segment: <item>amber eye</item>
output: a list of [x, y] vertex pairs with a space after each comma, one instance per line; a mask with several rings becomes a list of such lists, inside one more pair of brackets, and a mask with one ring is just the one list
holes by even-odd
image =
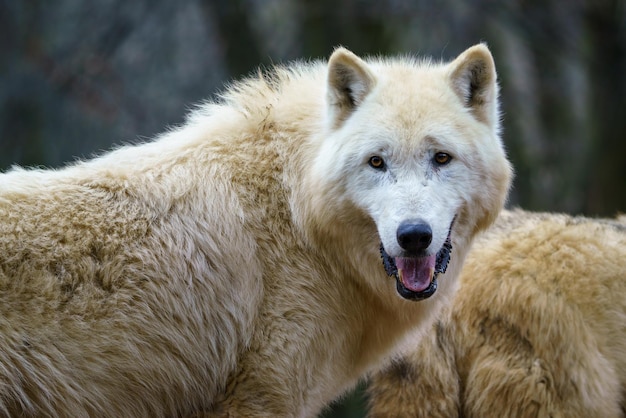
[[443, 152], [439, 152], [434, 155], [434, 162], [439, 165], [444, 165], [450, 162], [452, 158], [449, 154]]
[[369, 160], [369, 162], [368, 162], [370, 166], [376, 169], [384, 169], [385, 165], [384, 160], [379, 156], [372, 156]]

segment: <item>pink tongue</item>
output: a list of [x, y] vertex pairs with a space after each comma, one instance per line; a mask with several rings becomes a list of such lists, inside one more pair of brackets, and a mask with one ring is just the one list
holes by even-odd
[[412, 258], [396, 258], [395, 262], [398, 270], [398, 274], [403, 285], [409, 290], [415, 292], [419, 292], [425, 290], [430, 284], [433, 276], [436, 259], [436, 254], [428, 257]]

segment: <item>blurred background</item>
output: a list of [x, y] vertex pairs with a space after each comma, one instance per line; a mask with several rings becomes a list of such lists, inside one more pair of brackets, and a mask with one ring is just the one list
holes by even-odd
[[[102, 0], [95, 2], [76, 0], [0, 0], [0, 171], [14, 165], [58, 167], [77, 158], [85, 158], [117, 144], [147, 140], [172, 125], [181, 124], [190, 108], [201, 100], [213, 97], [229, 81], [275, 63], [328, 57], [336, 45], [343, 45], [362, 55], [419, 54], [449, 60], [476, 42], [486, 42], [493, 52], [500, 78], [505, 145], [517, 172], [509, 204], [533, 210], [559, 211], [596, 216], [610, 216], [626, 211], [626, 0], [467, 0], [343, 0]], [[324, 418], [364, 416], [362, 387], [324, 413]]]

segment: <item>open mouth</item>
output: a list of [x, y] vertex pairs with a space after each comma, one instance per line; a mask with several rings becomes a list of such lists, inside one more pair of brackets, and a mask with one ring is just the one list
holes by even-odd
[[438, 275], [445, 272], [449, 262], [452, 249], [451, 238], [451, 224], [446, 240], [440, 249], [436, 254], [430, 256], [416, 257], [400, 257], [394, 258], [388, 255], [381, 243], [380, 252], [385, 270], [388, 275], [395, 277], [397, 290], [400, 295], [406, 299], [416, 301], [422, 300], [428, 298], [434, 294], [437, 289], [437, 279]]

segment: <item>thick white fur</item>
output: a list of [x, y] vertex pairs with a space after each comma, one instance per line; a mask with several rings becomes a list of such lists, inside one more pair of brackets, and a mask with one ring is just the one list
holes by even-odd
[[[501, 209], [509, 187], [510, 171], [498, 134], [496, 74], [491, 56], [486, 47], [478, 44], [447, 65], [406, 59], [362, 60], [343, 48], [335, 51], [328, 63], [298, 64], [232, 85], [219, 102], [202, 105], [185, 124], [146, 144], [123, 147], [98, 158], [55, 170], [13, 170], [0, 176], [0, 416], [183, 416], [201, 412], [211, 416], [312, 416], [380, 362], [409, 330], [423, 328], [450, 298], [462, 261], [474, 234], [489, 225]], [[385, 275], [378, 251], [380, 240], [392, 255], [398, 251], [394, 230], [407, 218], [425, 219], [433, 228], [432, 253], [441, 246], [454, 215], [452, 261], [434, 296], [422, 302], [410, 302], [397, 295], [394, 280]], [[389, 166], [386, 172], [375, 171], [366, 163], [372, 155], [382, 156]], [[446, 152], [454, 157], [448, 165], [433, 169], [433, 153]]]

